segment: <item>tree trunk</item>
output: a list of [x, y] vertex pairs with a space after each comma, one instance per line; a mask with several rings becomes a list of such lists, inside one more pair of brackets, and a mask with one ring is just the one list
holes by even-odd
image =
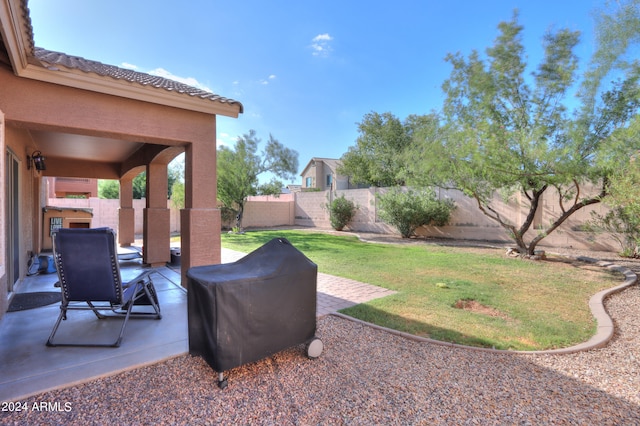
[[237, 231], [242, 231], [242, 223], [244, 208], [244, 203], [240, 203], [242, 204], [239, 204], [239, 208], [238, 213], [236, 217], [236, 228], [239, 230]]

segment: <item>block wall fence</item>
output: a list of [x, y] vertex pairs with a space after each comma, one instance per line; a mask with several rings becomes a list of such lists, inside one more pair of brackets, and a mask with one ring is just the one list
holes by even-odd
[[[335, 198], [343, 195], [357, 206], [356, 216], [347, 227], [346, 231], [398, 234], [397, 230], [381, 221], [378, 216], [378, 194], [386, 192], [387, 188], [367, 188], [359, 189], [283, 194], [278, 197], [250, 197], [245, 206], [243, 225], [246, 229], [285, 226], [313, 227], [331, 229], [327, 205]], [[441, 227], [423, 227], [416, 232], [421, 236], [488, 241], [512, 241], [506, 231], [482, 213], [474, 200], [457, 191], [438, 189], [437, 194], [440, 199], [452, 199], [457, 207], [453, 213], [449, 225]], [[591, 212], [605, 213], [608, 208], [600, 203], [583, 208], [573, 215], [540, 244], [545, 246], [608, 251], [619, 251], [620, 247], [613, 237], [604, 234], [595, 236], [580, 230], [580, 225], [591, 219]], [[83, 199], [57, 199], [51, 198], [48, 205], [72, 208], [91, 208], [93, 212], [92, 227], [107, 226], [117, 230], [119, 201], [95, 198]], [[518, 224], [524, 221], [527, 213], [526, 204], [521, 198], [508, 203], [504, 202], [496, 195], [495, 205], [501, 215]], [[542, 207], [534, 220], [534, 228], [539, 229], [550, 221], [560, 208], [557, 194], [549, 191], [542, 200]], [[136, 234], [142, 234], [142, 214], [146, 200], [133, 200]], [[180, 233], [179, 211], [168, 204], [171, 214], [171, 233]], [[233, 223], [222, 223], [229, 229]], [[530, 237], [534, 236], [535, 229], [530, 231]]]

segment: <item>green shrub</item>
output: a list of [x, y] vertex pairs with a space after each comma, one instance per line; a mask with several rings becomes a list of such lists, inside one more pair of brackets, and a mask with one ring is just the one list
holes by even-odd
[[640, 218], [635, 214], [631, 208], [623, 206], [618, 206], [613, 208], [605, 214], [600, 214], [594, 211], [591, 212], [592, 219], [583, 224], [582, 229], [593, 234], [602, 233], [606, 233], [613, 237], [619, 244], [621, 248], [620, 256], [630, 258], [639, 258], [640, 230]]
[[343, 230], [346, 225], [352, 220], [356, 212], [356, 207], [353, 201], [346, 199], [344, 194], [339, 197], [334, 199], [328, 206], [330, 214], [330, 221], [332, 228], [339, 231]]
[[424, 225], [431, 225], [442, 226], [449, 223], [451, 212], [456, 208], [452, 200], [437, 200], [434, 190], [428, 189], [422, 189], [418, 190], [410, 189], [404, 191], [400, 188], [393, 188], [386, 193], [379, 195], [380, 206], [380, 211], [379, 215], [382, 220], [398, 229], [404, 239], [412, 236], [417, 228]]
[[221, 215], [222, 229], [230, 229], [236, 221], [236, 217], [238, 213], [238, 211], [234, 209], [230, 208], [226, 206], [220, 206]]

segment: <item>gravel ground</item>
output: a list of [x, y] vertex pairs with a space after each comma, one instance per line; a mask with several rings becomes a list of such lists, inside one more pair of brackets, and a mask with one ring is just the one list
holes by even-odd
[[[567, 355], [506, 354], [471, 350], [414, 341], [335, 316], [324, 317], [318, 321], [318, 335], [326, 345], [322, 356], [315, 360], [306, 359], [303, 346], [289, 349], [269, 358], [228, 371], [229, 387], [223, 391], [216, 386], [217, 374], [200, 358], [187, 355], [85, 384], [39, 395], [22, 402], [29, 409], [21, 412], [0, 412], [0, 425], [95, 424], [273, 424], [278, 425], [307, 424], [448, 424], [537, 424], [640, 425], [640, 288], [636, 285], [610, 297], [605, 304], [617, 325], [614, 339], [605, 348]], [[59, 411], [39, 411], [32, 408], [43, 401]], [[637, 262], [615, 261], [638, 272]]]

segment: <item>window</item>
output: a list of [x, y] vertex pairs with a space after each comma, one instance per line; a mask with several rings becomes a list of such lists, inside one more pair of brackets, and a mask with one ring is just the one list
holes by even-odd
[[313, 181], [312, 177], [307, 177], [305, 187], [310, 188], [313, 186]]
[[326, 186], [327, 188], [331, 188], [332, 187], [333, 177], [331, 174], [328, 174], [326, 177]]

